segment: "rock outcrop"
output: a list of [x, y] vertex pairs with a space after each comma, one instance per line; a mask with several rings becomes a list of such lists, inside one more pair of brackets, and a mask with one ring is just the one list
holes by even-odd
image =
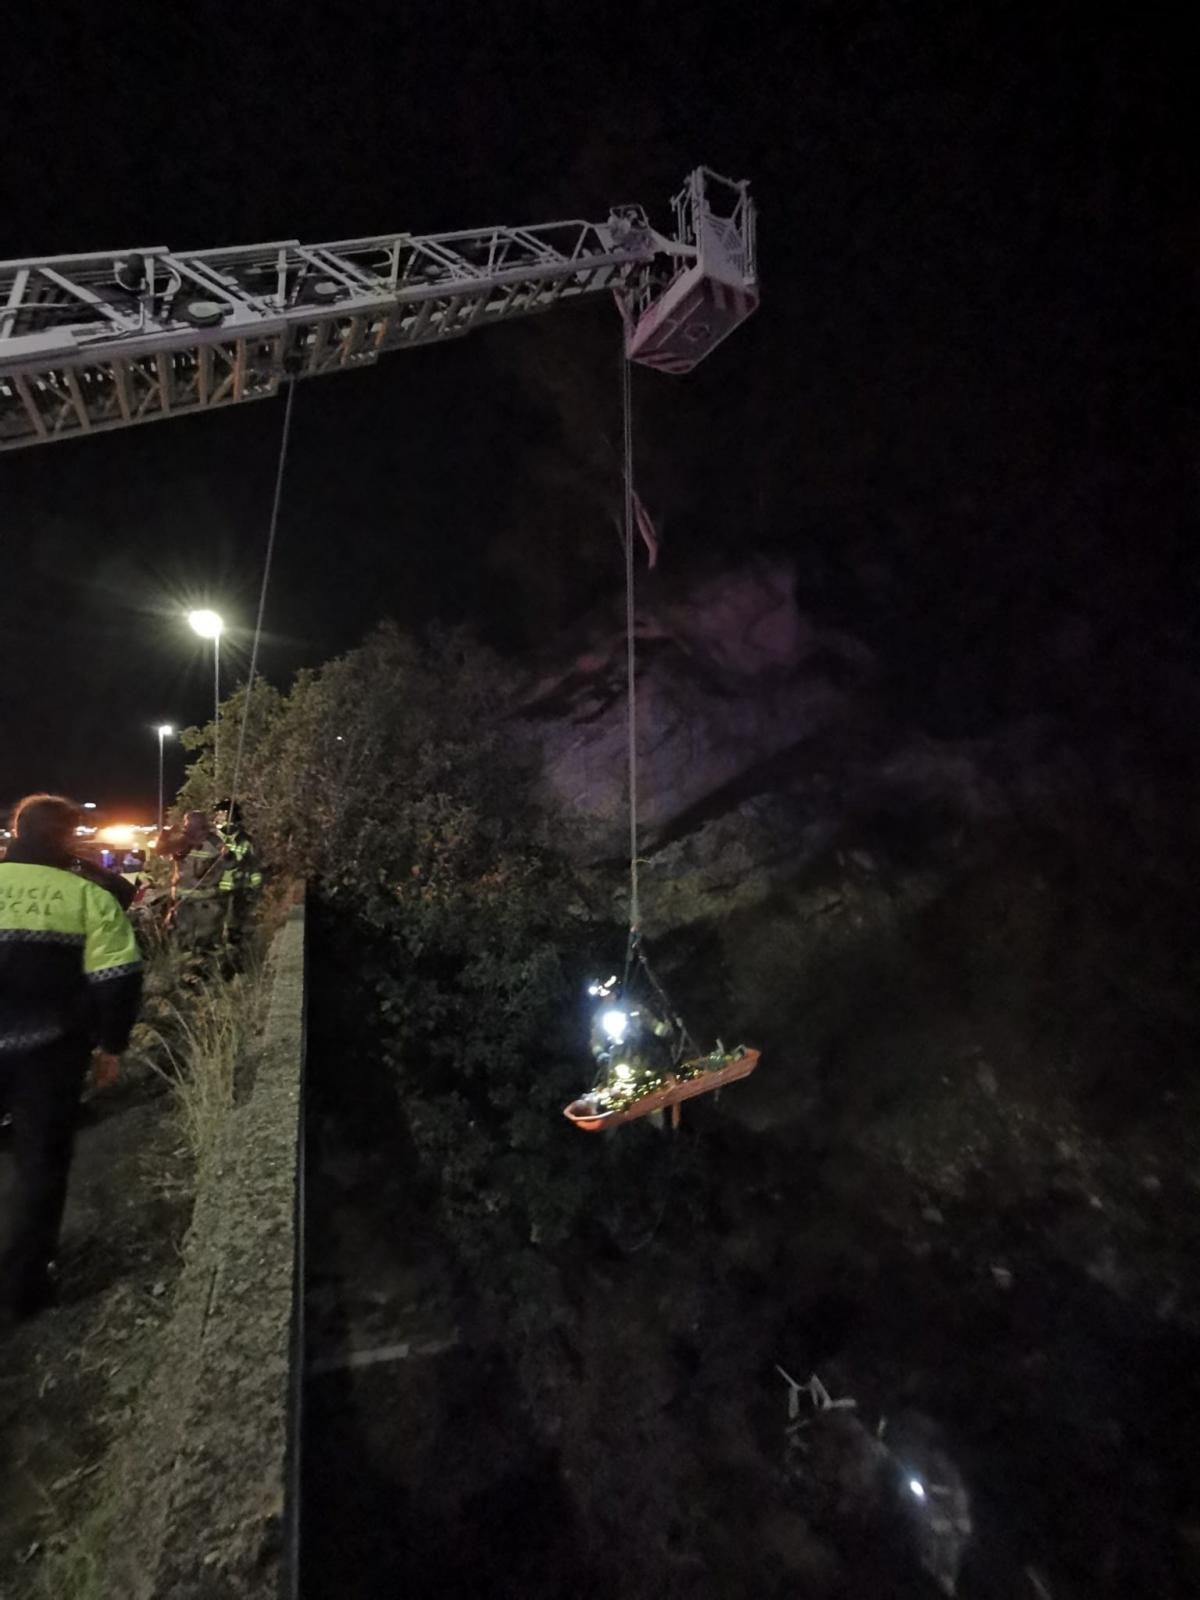
[[[756, 562], [740, 571], [703, 581], [675, 598], [660, 588], [648, 589], [637, 614], [640, 819], [649, 846], [758, 768], [833, 728], [852, 724], [874, 670], [870, 651], [843, 633], [816, 627], [797, 605], [795, 575], [790, 565]], [[610, 607], [589, 618], [574, 658], [543, 671], [518, 712], [541, 746], [547, 794], [582, 823], [587, 847], [595, 856], [621, 853], [626, 836], [627, 756], [625, 641], [620, 614]]]

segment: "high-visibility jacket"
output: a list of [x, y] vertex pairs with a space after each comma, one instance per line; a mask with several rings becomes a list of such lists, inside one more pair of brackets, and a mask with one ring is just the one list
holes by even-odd
[[221, 890], [226, 893], [256, 891], [262, 887], [262, 873], [255, 856], [251, 839], [244, 832], [224, 831], [221, 835], [228, 857], [220, 884]]
[[94, 1043], [116, 1054], [125, 1049], [137, 1014], [142, 984], [142, 963], [131, 924], [113, 894], [68, 869], [34, 860], [13, 860], [13, 850], [0, 866], [0, 1057], [73, 1038]]
[[124, 876], [85, 859], [76, 857], [70, 862], [70, 870], [86, 878], [114, 895], [123, 909], [127, 910], [133, 901], [136, 890]]

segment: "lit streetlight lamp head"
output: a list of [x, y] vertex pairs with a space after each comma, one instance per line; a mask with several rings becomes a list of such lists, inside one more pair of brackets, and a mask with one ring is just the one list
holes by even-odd
[[172, 737], [174, 733], [174, 729], [172, 725], [159, 725], [156, 730], [160, 739]]
[[212, 610], [203, 609], [188, 612], [187, 621], [195, 633], [205, 639], [218, 640], [224, 629], [223, 619]]

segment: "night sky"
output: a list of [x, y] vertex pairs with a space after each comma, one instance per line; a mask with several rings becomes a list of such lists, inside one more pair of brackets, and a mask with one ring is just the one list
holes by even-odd
[[[154, 6], [140, 26], [118, 27], [105, 8], [41, 7], [6, 37], [5, 145], [0, 152], [0, 257], [161, 244], [177, 248], [605, 217], [610, 204], [636, 200], [663, 226], [682, 175], [697, 162], [752, 181], [761, 211], [762, 312], [690, 380], [638, 377], [639, 478], [666, 531], [667, 563], [785, 549], [796, 558], [802, 600], [888, 648], [934, 731], [960, 732], [1045, 700], [1047, 670], [1030, 641], [1072, 623], [1113, 651], [1125, 637], [1177, 649], [1195, 609], [1194, 195], [1186, 154], [1186, 51], [1138, 7], [795, 4], [780, 27], [746, 22], [761, 7], [389, 5]], [[262, 667], [275, 682], [354, 643], [378, 617], [467, 619], [507, 647], [530, 642], [540, 616], [564, 623], [619, 577], [617, 553], [587, 474], [617, 399], [615, 314], [607, 306], [563, 314], [300, 386]], [[0, 801], [41, 786], [152, 811], [158, 722], [201, 720], [210, 704], [209, 657], [180, 621], [186, 605], [212, 603], [234, 623], [228, 661], [249, 646], [283, 405], [270, 403], [0, 457], [0, 570], [4, 623], [0, 679]]]

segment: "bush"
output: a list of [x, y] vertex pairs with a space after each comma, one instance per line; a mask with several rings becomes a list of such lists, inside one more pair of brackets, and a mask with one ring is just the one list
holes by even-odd
[[[437, 1184], [454, 1243], [478, 1275], [513, 1295], [513, 1252], [554, 1246], [596, 1212], [612, 1183], [634, 1186], [621, 1172], [644, 1161], [645, 1141], [583, 1141], [562, 1119], [561, 1108], [589, 1078], [582, 1006], [588, 947], [624, 936], [583, 922], [572, 874], [533, 798], [532, 772], [503, 715], [506, 673], [499, 660], [463, 634], [445, 632], [421, 643], [388, 624], [348, 655], [299, 676], [288, 694], [266, 696], [248, 728], [240, 794], [251, 831], [275, 872], [307, 878], [336, 972], [340, 1035], [358, 1041], [363, 1058], [381, 1058], [399, 1093], [416, 1148]], [[190, 774], [184, 796], [201, 795], [211, 780], [204, 756]]]

